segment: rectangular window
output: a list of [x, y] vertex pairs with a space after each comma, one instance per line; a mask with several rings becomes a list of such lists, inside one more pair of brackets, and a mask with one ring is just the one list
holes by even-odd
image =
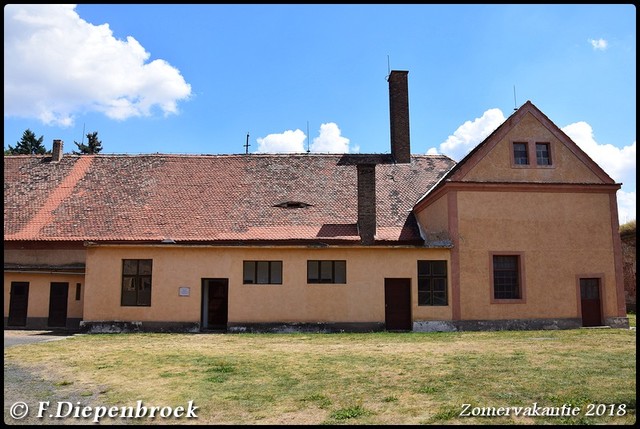
[[75, 300], [78, 301], [81, 299], [81, 283], [76, 283], [75, 296]]
[[329, 260], [308, 260], [308, 283], [323, 283], [346, 284], [346, 261], [340, 260], [333, 261]]
[[418, 306], [444, 306], [448, 305], [447, 292], [447, 261], [418, 260]]
[[498, 300], [503, 299], [522, 299], [520, 279], [520, 260], [518, 255], [493, 255], [493, 279], [494, 299]]
[[151, 306], [152, 266], [152, 259], [123, 259], [122, 282], [121, 306]]
[[282, 284], [282, 261], [244, 261], [243, 266], [243, 284]]
[[524, 142], [513, 142], [514, 165], [529, 165], [528, 147], [528, 143]]
[[537, 165], [552, 165], [551, 159], [550, 148], [550, 143], [536, 143], [536, 157]]

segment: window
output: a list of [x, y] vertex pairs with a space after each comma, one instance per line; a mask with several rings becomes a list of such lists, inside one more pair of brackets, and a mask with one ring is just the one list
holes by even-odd
[[75, 300], [78, 301], [81, 299], [81, 283], [76, 283], [75, 296]]
[[244, 261], [243, 266], [243, 284], [282, 284], [282, 261]]
[[308, 283], [333, 283], [346, 284], [346, 261], [339, 261], [324, 260], [320, 261], [316, 260], [308, 260]]
[[494, 299], [498, 300], [505, 299], [522, 299], [520, 276], [520, 257], [517, 255], [493, 255], [493, 291]]
[[537, 165], [551, 165], [550, 144], [548, 143], [536, 143], [536, 157]]
[[152, 259], [123, 259], [122, 284], [121, 306], [151, 306], [152, 266]]
[[528, 148], [528, 144], [525, 142], [513, 142], [514, 164], [517, 165], [529, 165]]
[[418, 306], [444, 306], [448, 305], [447, 296], [447, 261], [440, 261], [418, 260]]

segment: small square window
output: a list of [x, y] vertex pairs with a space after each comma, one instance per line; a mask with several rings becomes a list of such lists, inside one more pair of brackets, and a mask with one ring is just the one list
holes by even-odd
[[519, 165], [529, 165], [528, 146], [527, 142], [513, 142], [513, 148], [514, 164]]
[[536, 143], [536, 159], [537, 165], [551, 165], [550, 143]]

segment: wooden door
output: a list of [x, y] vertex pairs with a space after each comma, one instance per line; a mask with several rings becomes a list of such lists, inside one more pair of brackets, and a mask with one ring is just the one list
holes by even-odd
[[228, 279], [202, 279], [203, 289], [203, 304], [202, 325], [204, 329], [219, 330], [226, 330], [228, 319]]
[[52, 282], [50, 286], [49, 314], [48, 321], [48, 327], [66, 327], [67, 317], [68, 288], [69, 284], [64, 283]]
[[400, 331], [412, 330], [411, 309], [411, 279], [406, 278], [387, 278], [385, 281], [385, 325], [387, 330]]
[[600, 288], [600, 278], [581, 278], [580, 281], [581, 308], [582, 314], [582, 325], [586, 327], [591, 326], [602, 326], [601, 311]]
[[7, 322], [8, 326], [26, 326], [27, 318], [29, 287], [29, 282], [11, 282], [9, 314]]

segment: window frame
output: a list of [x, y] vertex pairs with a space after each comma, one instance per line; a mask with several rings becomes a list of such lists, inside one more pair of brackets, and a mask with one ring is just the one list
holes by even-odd
[[[242, 276], [243, 280], [243, 284], [248, 285], [283, 285], [283, 260], [244, 260], [243, 263], [243, 272]], [[268, 263], [268, 282], [258, 282], [259, 278], [258, 271], [259, 263]], [[247, 264], [253, 264], [253, 282], [248, 282], [245, 276], [246, 268], [245, 268]], [[279, 264], [280, 270], [280, 282], [273, 281], [273, 275], [274, 271], [272, 267], [277, 264]]]
[[[521, 169], [523, 168], [528, 169], [534, 169], [539, 168], [544, 169], [555, 168], [555, 157], [554, 150], [555, 144], [549, 140], [541, 139], [533, 139], [523, 140], [519, 139], [517, 140], [512, 140], [510, 148], [510, 160], [512, 168]], [[515, 149], [515, 144], [524, 144], [526, 148], [528, 163], [526, 164], [519, 164], [516, 162]], [[538, 164], [537, 151], [538, 145], [546, 145], [548, 149], [548, 154], [549, 164]]]
[[[152, 285], [153, 259], [122, 259], [121, 286], [121, 307], [151, 307], [152, 289], [153, 291]], [[125, 288], [127, 279], [133, 280], [133, 282], [135, 293], [135, 304], [129, 303], [125, 303]], [[148, 304], [141, 299], [141, 293], [143, 284], [143, 280], [148, 280], [149, 289], [148, 296]], [[125, 265], [129, 261], [136, 261], [136, 274], [126, 273]], [[149, 262], [150, 266], [150, 274], [140, 274], [140, 264], [142, 261]]]
[[[530, 168], [531, 166], [530, 146], [528, 141], [513, 141], [511, 145], [511, 162], [513, 167], [518, 168]], [[526, 160], [527, 162], [523, 164], [518, 162], [518, 158], [516, 158], [516, 145], [521, 145], [525, 145]]]
[[[307, 260], [307, 284], [347, 284], [347, 260]], [[322, 268], [323, 262], [325, 266], [329, 262], [331, 265], [331, 278], [327, 281], [323, 279], [322, 274]], [[336, 281], [336, 263], [340, 263], [344, 266], [343, 281]], [[313, 263], [318, 263], [317, 271], [318, 275], [317, 278], [311, 278], [310, 275], [311, 271], [309, 266]]]
[[[418, 306], [433, 307], [444, 307], [449, 306], [448, 277], [448, 265], [447, 260], [417, 260], [417, 276]], [[434, 304], [434, 281], [440, 279], [444, 279], [445, 284], [444, 287], [444, 296], [445, 304]], [[444, 276], [440, 275], [434, 273], [433, 265], [437, 263], [444, 263]], [[421, 303], [421, 292], [426, 292], [431, 298], [431, 303]], [[429, 274], [420, 274], [420, 267], [421, 263], [425, 264], [429, 264]], [[421, 286], [424, 280], [426, 280], [428, 284], [426, 290], [421, 291]]]
[[[553, 157], [551, 151], [551, 143], [549, 142], [535, 142], [535, 144], [536, 166], [544, 168], [551, 167], [553, 166]], [[538, 146], [546, 146], [547, 150], [547, 154], [548, 164], [542, 164], [539, 162], [538, 155]]]
[[[490, 304], [521, 304], [526, 303], [525, 260], [525, 252], [497, 251], [489, 252], [490, 293]], [[519, 298], [495, 298], [495, 280], [494, 257], [498, 256], [513, 256], [517, 257], [517, 273], [519, 292]]]

